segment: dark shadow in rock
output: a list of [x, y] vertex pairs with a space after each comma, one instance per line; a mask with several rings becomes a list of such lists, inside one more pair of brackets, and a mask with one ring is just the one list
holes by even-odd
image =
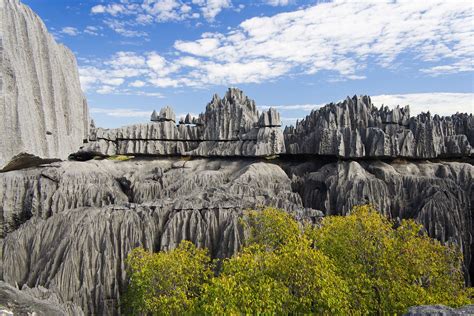
[[52, 163], [61, 161], [61, 159], [49, 158], [51, 159], [45, 159], [31, 154], [25, 153], [20, 153], [12, 158], [5, 166], [0, 172], [6, 172], [15, 170], [19, 170], [33, 167], [37, 167], [43, 165], [51, 164]]

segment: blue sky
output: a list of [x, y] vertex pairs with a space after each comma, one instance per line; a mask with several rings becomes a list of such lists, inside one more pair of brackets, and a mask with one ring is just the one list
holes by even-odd
[[348, 1], [256, 0], [252, 1], [230, 0], [126, 0], [104, 1], [21, 0], [40, 15], [55, 38], [73, 50], [78, 60], [81, 82], [89, 103], [91, 114], [99, 127], [114, 127], [137, 122], [146, 122], [152, 110], [170, 104], [178, 115], [202, 112], [214, 93], [223, 95], [228, 86], [239, 87], [262, 107], [277, 106], [286, 125], [305, 116], [312, 108], [356, 94], [370, 94], [376, 105], [412, 104], [412, 114], [427, 110], [444, 115], [457, 112], [474, 112], [474, 8], [470, 2], [454, 1], [360, 2]]

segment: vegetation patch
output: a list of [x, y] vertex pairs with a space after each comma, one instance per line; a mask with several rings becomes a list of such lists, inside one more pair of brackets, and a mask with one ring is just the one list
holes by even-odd
[[412, 220], [404, 220], [397, 226], [368, 205], [354, 208], [349, 216], [331, 216], [324, 218], [319, 225], [300, 224], [289, 214], [273, 208], [247, 212], [241, 221], [247, 235], [243, 249], [233, 257], [220, 262], [211, 260], [206, 249], [198, 249], [188, 241], [184, 241], [173, 251], [153, 253], [140, 248], [133, 250], [127, 260], [130, 282], [125, 297], [126, 313], [177, 314], [317, 314], [403, 314], [409, 306], [420, 305], [445, 304], [454, 307], [472, 303], [472, 289], [465, 288], [462, 271], [462, 255], [457, 247], [444, 245], [428, 237], [421, 226]]
[[118, 161], [127, 161], [132, 159], [136, 157], [133, 156], [123, 155], [113, 155], [115, 156], [111, 156], [107, 158], [107, 160]]

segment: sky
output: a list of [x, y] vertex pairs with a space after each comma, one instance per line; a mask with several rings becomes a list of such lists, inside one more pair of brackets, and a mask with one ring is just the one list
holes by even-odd
[[22, 0], [40, 16], [57, 41], [66, 45], [75, 53], [78, 62], [81, 85], [86, 95], [91, 115], [97, 126], [110, 128], [149, 120], [152, 110], [168, 105], [173, 107], [178, 117], [202, 112], [214, 93], [223, 96], [228, 87], [239, 87], [263, 109], [272, 106], [277, 108], [282, 115], [283, 124], [292, 124], [320, 106], [355, 95], [370, 95], [375, 106], [383, 104], [390, 106], [411, 104], [411, 114], [429, 111], [434, 114], [449, 115], [458, 112], [473, 113], [474, 107], [474, 3], [459, 1], [324, 1], [306, 0], [123, 0], [104, 1], [82, 0]]

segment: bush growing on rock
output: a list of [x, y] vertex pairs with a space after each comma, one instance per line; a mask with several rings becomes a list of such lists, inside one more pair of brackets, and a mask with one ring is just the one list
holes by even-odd
[[464, 287], [461, 268], [462, 256], [455, 246], [445, 246], [427, 236], [420, 225], [411, 220], [404, 220], [396, 226], [370, 206], [361, 206], [353, 209], [350, 215], [344, 217], [336, 216], [325, 217], [317, 226], [299, 223], [289, 214], [272, 208], [247, 212], [242, 220], [246, 235], [246, 242], [242, 250], [231, 258], [222, 261], [219, 269], [213, 274], [211, 261], [205, 250], [198, 249], [188, 241], [183, 241], [175, 250], [153, 254], [142, 249], [133, 250], [128, 257], [130, 284], [125, 299], [130, 312], [161, 314], [197, 313], [202, 314], [257, 314], [261, 313], [294, 314], [362, 314], [403, 313], [412, 305], [439, 304], [458, 306], [470, 303], [468, 290]]

